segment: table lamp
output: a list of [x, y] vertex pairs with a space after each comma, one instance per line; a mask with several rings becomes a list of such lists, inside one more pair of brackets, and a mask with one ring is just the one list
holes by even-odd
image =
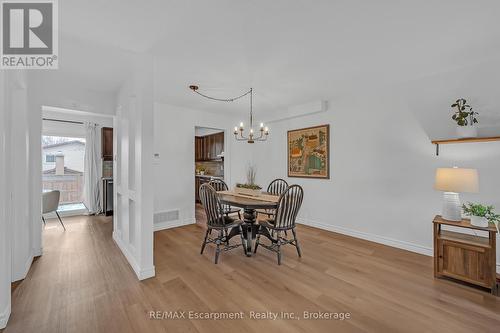
[[442, 218], [451, 221], [461, 221], [461, 207], [459, 193], [477, 193], [479, 190], [478, 177], [478, 173], [476, 169], [455, 168], [438, 168], [436, 171], [435, 183], [434, 187], [436, 190], [443, 191], [443, 205]]

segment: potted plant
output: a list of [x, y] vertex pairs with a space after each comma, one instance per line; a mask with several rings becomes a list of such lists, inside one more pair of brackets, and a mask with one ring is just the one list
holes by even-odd
[[468, 105], [466, 99], [460, 98], [455, 101], [451, 106], [452, 108], [456, 108], [455, 112], [452, 116], [452, 119], [457, 123], [457, 127], [456, 131], [459, 138], [472, 138], [478, 136], [477, 126], [475, 126], [478, 122], [477, 117], [478, 113], [474, 111], [470, 105]]
[[465, 215], [470, 216], [471, 224], [478, 227], [488, 227], [488, 223], [490, 222], [495, 224], [498, 229], [498, 223], [500, 220], [500, 215], [494, 213], [493, 210], [494, 210], [493, 206], [485, 206], [481, 204], [477, 204], [468, 202], [468, 203], [463, 205], [462, 208]]
[[236, 184], [235, 191], [237, 193], [252, 196], [259, 196], [263, 193], [261, 192], [262, 188], [260, 186], [255, 184], [256, 170], [255, 166], [249, 165], [247, 169], [247, 183], [243, 184], [239, 183]]
[[199, 166], [197, 169], [197, 173], [200, 175], [204, 175], [206, 170], [207, 169], [203, 166]]

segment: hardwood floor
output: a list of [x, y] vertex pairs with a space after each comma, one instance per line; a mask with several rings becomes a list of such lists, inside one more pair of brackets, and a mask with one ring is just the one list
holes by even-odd
[[[341, 235], [303, 226], [298, 226], [298, 237], [302, 243], [303, 257], [299, 260], [293, 246], [284, 249], [283, 265], [277, 266], [275, 254], [260, 248], [256, 256], [247, 259], [240, 248], [222, 254], [218, 265], [213, 265], [214, 249], [209, 245], [202, 256], [199, 252], [204, 230], [199, 224], [155, 232], [155, 255], [156, 277], [145, 281], [139, 282], [111, 238], [112, 219], [104, 217], [64, 218], [67, 228], [66, 233], [54, 222], [49, 222], [44, 232], [44, 255], [34, 263], [26, 279], [13, 293], [12, 315], [5, 333], [18, 332], [300, 332], [498, 332], [500, 325], [500, 299], [477, 289], [433, 278], [432, 258]], [[351, 318], [347, 320], [260, 320], [248, 318], [250, 311], [292, 312], [302, 317], [303, 311], [350, 312]], [[246, 318], [241, 320], [226, 320], [150, 319], [149, 311], [244, 312]], [[197, 211], [197, 217], [203, 220], [203, 212]]]

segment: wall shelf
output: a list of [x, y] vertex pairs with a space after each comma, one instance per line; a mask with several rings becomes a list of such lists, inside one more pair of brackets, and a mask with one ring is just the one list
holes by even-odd
[[436, 156], [440, 155], [439, 154], [439, 145], [444, 144], [453, 144], [468, 143], [485, 142], [500, 141], [500, 136], [496, 136], [494, 137], [483, 137], [473, 138], [455, 139], [432, 140], [431, 143], [436, 145]]

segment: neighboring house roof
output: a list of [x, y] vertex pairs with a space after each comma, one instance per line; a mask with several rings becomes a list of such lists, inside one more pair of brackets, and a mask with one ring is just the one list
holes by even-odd
[[[64, 167], [64, 174], [67, 175], [73, 174], [74, 175], [83, 174], [83, 172], [82, 172]], [[52, 169], [51, 169], [43, 171], [43, 174], [50, 175], [55, 175], [55, 173], [56, 169], [54, 168]]]
[[73, 141], [69, 141], [55, 144], [47, 145], [43, 146], [42, 149], [52, 148], [57, 147], [69, 145], [76, 144], [85, 145], [82, 141], [76, 140], [71, 140]]

